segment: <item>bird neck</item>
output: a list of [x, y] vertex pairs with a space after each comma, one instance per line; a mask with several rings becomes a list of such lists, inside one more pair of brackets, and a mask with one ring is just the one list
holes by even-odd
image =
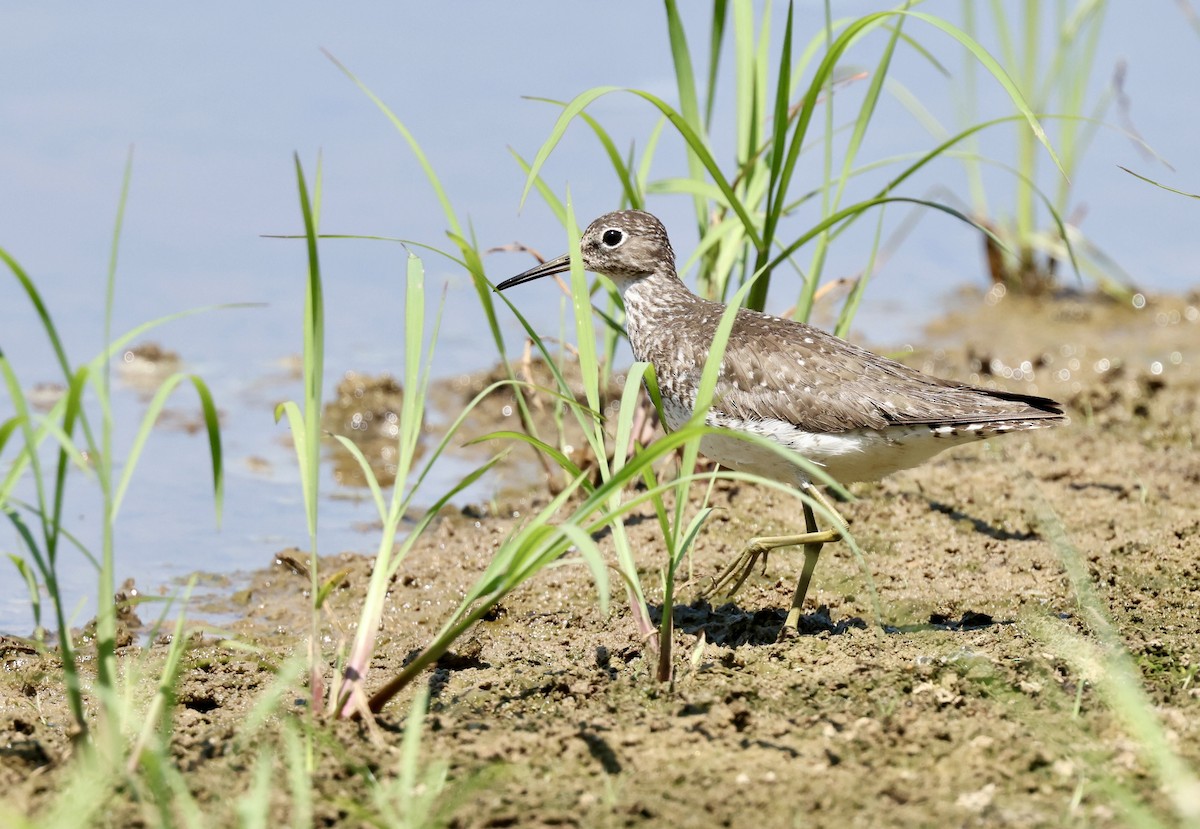
[[697, 299], [684, 284], [673, 269], [660, 268], [635, 278], [612, 279], [619, 289], [627, 311], [631, 305], [649, 308], [654, 306], [684, 304]]
[[[626, 284], [617, 283], [625, 305], [627, 330], [632, 349], [637, 359], [653, 362], [669, 353], [675, 354], [681, 344], [682, 322], [708, 318], [704, 308], [708, 303], [693, 294], [679, 278], [673, 269], [658, 269], [642, 277], [628, 280]], [[712, 318], [719, 318], [719, 311]]]

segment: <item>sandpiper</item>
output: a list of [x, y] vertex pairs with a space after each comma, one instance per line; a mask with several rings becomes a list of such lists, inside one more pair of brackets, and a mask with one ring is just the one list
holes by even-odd
[[[724, 353], [713, 404], [704, 419], [708, 425], [765, 436], [823, 468], [832, 479], [844, 483], [874, 479], [921, 464], [946, 448], [1001, 434], [1044, 428], [1066, 420], [1060, 404], [1047, 398], [986, 389], [939, 379], [870, 352], [811, 325], [742, 308], [737, 313]], [[591, 223], [580, 240], [583, 268], [610, 278], [624, 299], [629, 339], [636, 358], [654, 365], [667, 427], [677, 429], [692, 416], [701, 374], [725, 306], [694, 295], [677, 276], [674, 254], [664, 227], [654, 215], [636, 209], [608, 213]], [[707, 595], [731, 584], [729, 595], [737, 591], [763, 555], [780, 547], [804, 546], [805, 562], [781, 635], [797, 628], [808, 586], [822, 546], [841, 539], [845, 523], [803, 468], [762, 447], [730, 435], [712, 434], [701, 439], [700, 452], [720, 465], [796, 485], [809, 496], [804, 502], [805, 533], [751, 539], [742, 554], [714, 579]], [[569, 256], [562, 256], [501, 282], [496, 291], [570, 269]], [[836, 526], [820, 530], [810, 502], [819, 503]]]

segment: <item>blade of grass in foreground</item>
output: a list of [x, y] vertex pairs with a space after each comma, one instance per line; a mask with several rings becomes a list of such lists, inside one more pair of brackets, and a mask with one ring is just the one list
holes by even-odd
[[1108, 616], [1091, 580], [1085, 558], [1072, 543], [1061, 521], [1038, 490], [1032, 476], [1027, 476], [1026, 483], [1038, 512], [1038, 524], [1057, 551], [1069, 578], [1082, 619], [1099, 641], [1094, 642], [1070, 630], [1061, 620], [1047, 618], [1034, 620], [1034, 632], [1080, 672], [1083, 679], [1097, 686], [1112, 710], [1122, 721], [1168, 797], [1181, 825], [1192, 826], [1200, 824], [1200, 778], [1173, 747], [1143, 685], [1137, 668], [1125, 647], [1121, 634]]
[[291, 401], [279, 405], [274, 413], [276, 421], [286, 416], [292, 432], [293, 444], [298, 462], [310, 546], [309, 557], [310, 595], [314, 603], [311, 609], [309, 639], [310, 667], [310, 713], [319, 710], [324, 691], [322, 660], [320, 654], [320, 608], [315, 604], [320, 592], [318, 537], [318, 498], [320, 467], [321, 410], [324, 368], [324, 315], [323, 290], [317, 241], [322, 177], [319, 157], [315, 184], [311, 197], [298, 153], [293, 156], [307, 251], [307, 278], [302, 329], [304, 365], [304, 409]]
[[[101, 566], [98, 583], [96, 627], [97, 671], [96, 693], [100, 700], [103, 750], [119, 757], [122, 725], [114, 696], [116, 681], [116, 618], [114, 561], [115, 557], [113, 523], [115, 519], [113, 474], [114, 470], [112, 447], [113, 420], [111, 409], [111, 363], [106, 361], [99, 373], [100, 385], [98, 396], [101, 412], [99, 456], [94, 461], [103, 501], [104, 517], [101, 538]], [[125, 167], [114, 226], [106, 283], [104, 314], [104, 343], [110, 342], [116, 274], [119, 245], [132, 172], [132, 147]]]
[[435, 320], [424, 372], [421, 359], [425, 344], [425, 306], [424, 271], [421, 261], [410, 253], [407, 264], [406, 282], [404, 395], [402, 400], [397, 441], [396, 469], [390, 508], [380, 516], [383, 526], [366, 598], [362, 606], [359, 624], [336, 703], [341, 708], [340, 715], [346, 716], [361, 708], [365, 701], [363, 686], [391, 577], [416, 538], [415, 530], [397, 552], [394, 548], [398, 528], [412, 497], [412, 489], [406, 490], [420, 437], [432, 354], [438, 324]]

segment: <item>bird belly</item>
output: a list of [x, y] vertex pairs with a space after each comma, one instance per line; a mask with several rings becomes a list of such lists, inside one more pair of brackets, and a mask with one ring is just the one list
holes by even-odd
[[[942, 451], [965, 442], [974, 442], [988, 435], [979, 431], [953, 431], [933, 429], [926, 425], [891, 426], [885, 429], [855, 429], [832, 433], [807, 431], [789, 422], [768, 418], [751, 420], [731, 417], [719, 412], [709, 412], [706, 424], [736, 432], [756, 434], [792, 451], [818, 466], [829, 476], [842, 483], [876, 480], [897, 471], [920, 465]], [[700, 451], [707, 458], [729, 468], [796, 485], [819, 478], [767, 447], [727, 434], [712, 434], [701, 438]], [[685, 423], [690, 412], [683, 407], [663, 405], [668, 427], [675, 429]]]
[[[843, 483], [877, 479], [898, 470], [918, 465], [951, 444], [930, 445], [913, 440], [899, 442], [877, 430], [862, 429], [838, 433], [821, 433], [803, 431], [788, 423], [759, 421], [742, 425], [719, 424], [735, 431], [752, 433], [764, 437], [809, 461], [835, 480]], [[797, 485], [809, 481], [820, 482], [820, 477], [764, 446], [729, 435], [723, 434], [703, 437], [700, 447], [702, 454], [726, 467]]]

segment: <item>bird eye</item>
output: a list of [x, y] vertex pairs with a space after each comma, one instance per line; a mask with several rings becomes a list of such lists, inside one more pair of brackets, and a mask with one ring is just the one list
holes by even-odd
[[605, 245], [610, 248], [614, 248], [618, 246], [624, 241], [625, 237], [624, 233], [620, 230], [615, 228], [610, 228], [605, 230], [602, 236], [602, 240]]

